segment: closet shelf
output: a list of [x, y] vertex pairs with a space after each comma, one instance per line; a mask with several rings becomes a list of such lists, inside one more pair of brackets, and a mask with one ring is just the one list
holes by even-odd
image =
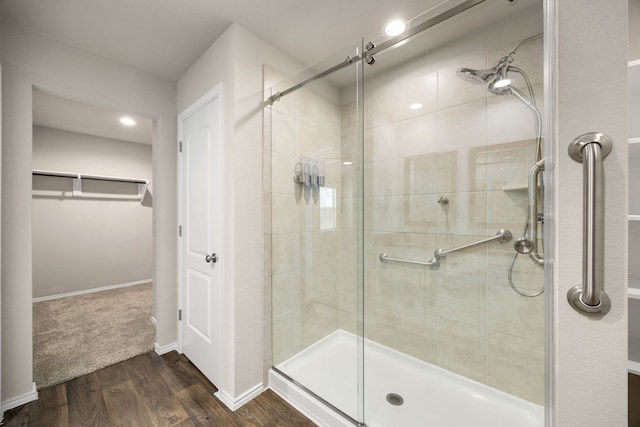
[[79, 173], [75, 173], [56, 171], [38, 170], [34, 169], [31, 173], [35, 176], [45, 176], [69, 178], [73, 178], [73, 188], [72, 193], [74, 197], [82, 197], [82, 179], [87, 180], [110, 181], [137, 184], [138, 190], [137, 199], [141, 202], [143, 202], [146, 194], [149, 181], [147, 179], [143, 179], [120, 177], [102, 175], [98, 175]]

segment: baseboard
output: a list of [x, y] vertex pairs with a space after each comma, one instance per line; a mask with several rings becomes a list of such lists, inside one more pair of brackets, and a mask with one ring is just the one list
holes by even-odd
[[32, 391], [10, 399], [6, 400], [1, 403], [1, 408], [2, 412], [6, 411], [36, 400], [38, 399], [38, 394], [35, 382], [32, 385]]
[[76, 291], [60, 294], [48, 296], [33, 298], [32, 301], [33, 303], [38, 302], [80, 295], [109, 290], [114, 289], [131, 286], [144, 284], [152, 282], [152, 279], [143, 280], [125, 283], [106, 286], [98, 288], [94, 288], [86, 290]]
[[229, 394], [225, 390], [220, 390], [213, 394], [230, 409], [234, 411], [238, 409], [259, 395], [264, 391], [264, 387], [262, 383], [259, 383], [247, 391], [236, 398], [235, 399]]
[[177, 342], [173, 342], [161, 347], [158, 343], [154, 343], [154, 348], [155, 352], [159, 355], [162, 355], [168, 353], [172, 351], [177, 351], [178, 347], [177, 346]]

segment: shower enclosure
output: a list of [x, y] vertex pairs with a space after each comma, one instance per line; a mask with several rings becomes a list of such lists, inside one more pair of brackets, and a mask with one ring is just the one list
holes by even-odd
[[505, 1], [477, 0], [444, 4], [408, 21], [408, 36], [385, 37], [357, 42], [295, 76], [286, 76], [282, 70], [265, 68], [265, 257], [270, 301], [265, 343], [270, 385], [321, 425], [414, 426], [476, 425], [544, 426], [545, 374], [543, 223], [541, 202], [543, 190], [542, 116], [543, 100], [542, 2], [535, 0]]

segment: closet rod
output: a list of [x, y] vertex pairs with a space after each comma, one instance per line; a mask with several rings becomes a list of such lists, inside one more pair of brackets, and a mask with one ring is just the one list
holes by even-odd
[[130, 183], [138, 184], [138, 198], [142, 203], [145, 197], [149, 181], [147, 179], [143, 179], [120, 177], [101, 175], [96, 175], [80, 173], [76, 173], [57, 171], [39, 170], [35, 169], [31, 171], [33, 175], [42, 176], [51, 176], [56, 177], [71, 178], [74, 180], [73, 185], [73, 196], [82, 197], [82, 179]]
[[32, 171], [33, 175], [46, 176], [66, 177], [73, 178], [85, 179], [98, 180], [110, 181], [127, 182], [143, 184], [148, 184], [148, 180], [144, 179], [121, 177], [102, 175], [96, 175], [81, 173], [76, 173], [56, 171], [40, 170], [35, 169]]

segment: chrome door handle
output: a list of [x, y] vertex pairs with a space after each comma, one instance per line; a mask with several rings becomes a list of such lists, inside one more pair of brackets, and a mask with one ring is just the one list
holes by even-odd
[[217, 257], [216, 253], [212, 253], [211, 255], [206, 255], [205, 260], [208, 263], [216, 263], [217, 261]]

